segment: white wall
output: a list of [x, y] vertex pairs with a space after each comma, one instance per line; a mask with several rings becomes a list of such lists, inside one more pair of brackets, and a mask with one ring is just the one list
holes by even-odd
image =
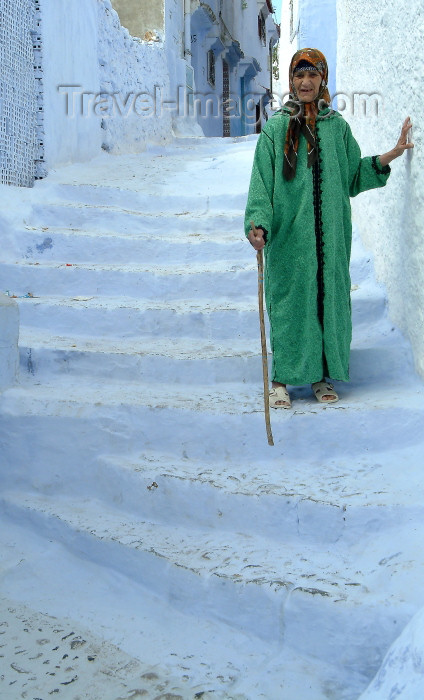
[[47, 170], [71, 162], [88, 160], [99, 154], [102, 148], [113, 153], [143, 151], [148, 142], [164, 142], [172, 137], [172, 126], [176, 113], [169, 106], [169, 102], [177, 99], [177, 84], [185, 84], [185, 70], [181, 52], [183, 14], [181, 0], [166, 0], [168, 40], [147, 42], [130, 36], [129, 32], [121, 26], [117, 13], [113, 10], [110, 0], [73, 0], [69, 2], [54, 0], [42, 0], [43, 77], [44, 95], [45, 158]]
[[421, 609], [412, 619], [395, 642], [391, 646], [378, 673], [366, 691], [362, 694], [358, 700], [385, 700], [399, 698], [403, 700], [421, 700], [424, 696], [424, 609]]
[[103, 116], [99, 107], [97, 116], [90, 110], [90, 119], [97, 124], [97, 128], [102, 135], [102, 148], [113, 153], [144, 151], [147, 142], [163, 142], [171, 137], [172, 115], [163, 105], [170, 93], [167, 56], [162, 42], [144, 42], [131, 36], [127, 30], [121, 26], [118, 16], [108, 0], [98, 1], [98, 53], [100, 68], [100, 90], [105, 97]]
[[[165, 5], [165, 50], [169, 83], [168, 99], [170, 108], [175, 103], [176, 108], [171, 113], [172, 123], [174, 127], [177, 120], [182, 121], [187, 116], [181, 106], [180, 102], [181, 90], [185, 90], [186, 84], [186, 66], [190, 64], [190, 57], [184, 58], [184, 5], [183, 0], [166, 0]], [[202, 133], [199, 129], [197, 134], [201, 135]]]
[[381, 190], [363, 194], [352, 201], [354, 218], [366, 245], [374, 251], [377, 275], [386, 284], [389, 300], [389, 311], [393, 320], [411, 340], [418, 371], [424, 376], [424, 173], [422, 165], [421, 67], [424, 56], [422, 38], [424, 31], [424, 15], [421, 0], [381, 0], [378, 4], [366, 3], [361, 0], [338, 0], [338, 62], [337, 89], [350, 96], [356, 93], [380, 93], [383, 107], [378, 116], [362, 116], [359, 109], [349, 109], [344, 112], [365, 155], [379, 154], [389, 150], [396, 144], [403, 118], [410, 115], [414, 123], [415, 150], [392, 163], [392, 174], [386, 187]]
[[72, 2], [63, 2], [56, 0], [42, 0], [42, 30], [45, 148], [45, 160], [48, 169], [67, 162], [89, 159], [98, 153], [101, 145], [101, 134], [98, 121], [85, 118], [76, 110], [76, 117], [68, 116], [65, 103], [67, 97], [57, 91], [60, 85], [71, 85], [82, 86], [81, 90], [92, 92], [99, 92], [99, 73], [97, 49], [98, 26], [97, 13], [99, 0], [72, 0]]
[[18, 373], [19, 357], [18, 347], [19, 331], [19, 308], [17, 302], [0, 292], [0, 326], [1, 330], [0, 341], [0, 392], [12, 385], [16, 382]]

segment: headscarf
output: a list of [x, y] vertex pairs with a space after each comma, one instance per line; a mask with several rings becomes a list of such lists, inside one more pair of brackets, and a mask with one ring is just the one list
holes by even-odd
[[[295, 177], [300, 133], [304, 135], [308, 143], [308, 167], [312, 167], [318, 156], [315, 132], [317, 113], [330, 103], [330, 95], [327, 87], [328, 79], [328, 65], [325, 57], [318, 49], [306, 48], [297, 51], [292, 58], [289, 70], [289, 80], [292, 98], [285, 104], [292, 112], [286, 136], [284, 151], [284, 161], [283, 172], [285, 179], [291, 180]], [[296, 95], [293, 79], [297, 66], [302, 62], [306, 62], [314, 67], [323, 79], [317, 99], [310, 103], [301, 102]]]

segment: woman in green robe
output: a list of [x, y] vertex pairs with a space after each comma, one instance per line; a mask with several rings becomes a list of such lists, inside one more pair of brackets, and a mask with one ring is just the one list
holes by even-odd
[[403, 125], [401, 135], [394, 149], [384, 155], [361, 158], [361, 152], [348, 124], [340, 114], [329, 108], [330, 98], [327, 88], [328, 70], [325, 56], [316, 49], [302, 49], [293, 56], [289, 71], [292, 99], [268, 120], [258, 140], [253, 165], [245, 218], [245, 233], [255, 250], [265, 249], [265, 296], [270, 325], [270, 338], [273, 360], [270, 405], [275, 408], [291, 408], [290, 398], [285, 386], [310, 383], [319, 402], [337, 402], [338, 396], [326, 378], [348, 381], [350, 347], [352, 334], [349, 267], [352, 233], [350, 198], [366, 190], [384, 186], [390, 174], [389, 163], [414, 145], [407, 142], [408, 131], [412, 126], [408, 116]]

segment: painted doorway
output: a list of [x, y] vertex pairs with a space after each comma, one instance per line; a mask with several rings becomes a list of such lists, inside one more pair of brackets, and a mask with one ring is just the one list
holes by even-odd
[[262, 128], [261, 121], [261, 109], [262, 105], [261, 100], [256, 106], [256, 118], [255, 131], [257, 134], [261, 133]]

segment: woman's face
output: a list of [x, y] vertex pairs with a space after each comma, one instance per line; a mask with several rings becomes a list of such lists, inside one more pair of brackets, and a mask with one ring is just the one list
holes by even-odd
[[318, 71], [312, 71], [308, 70], [304, 71], [299, 70], [294, 74], [293, 81], [294, 86], [298, 99], [303, 102], [313, 102], [318, 96], [321, 86], [322, 79]]

